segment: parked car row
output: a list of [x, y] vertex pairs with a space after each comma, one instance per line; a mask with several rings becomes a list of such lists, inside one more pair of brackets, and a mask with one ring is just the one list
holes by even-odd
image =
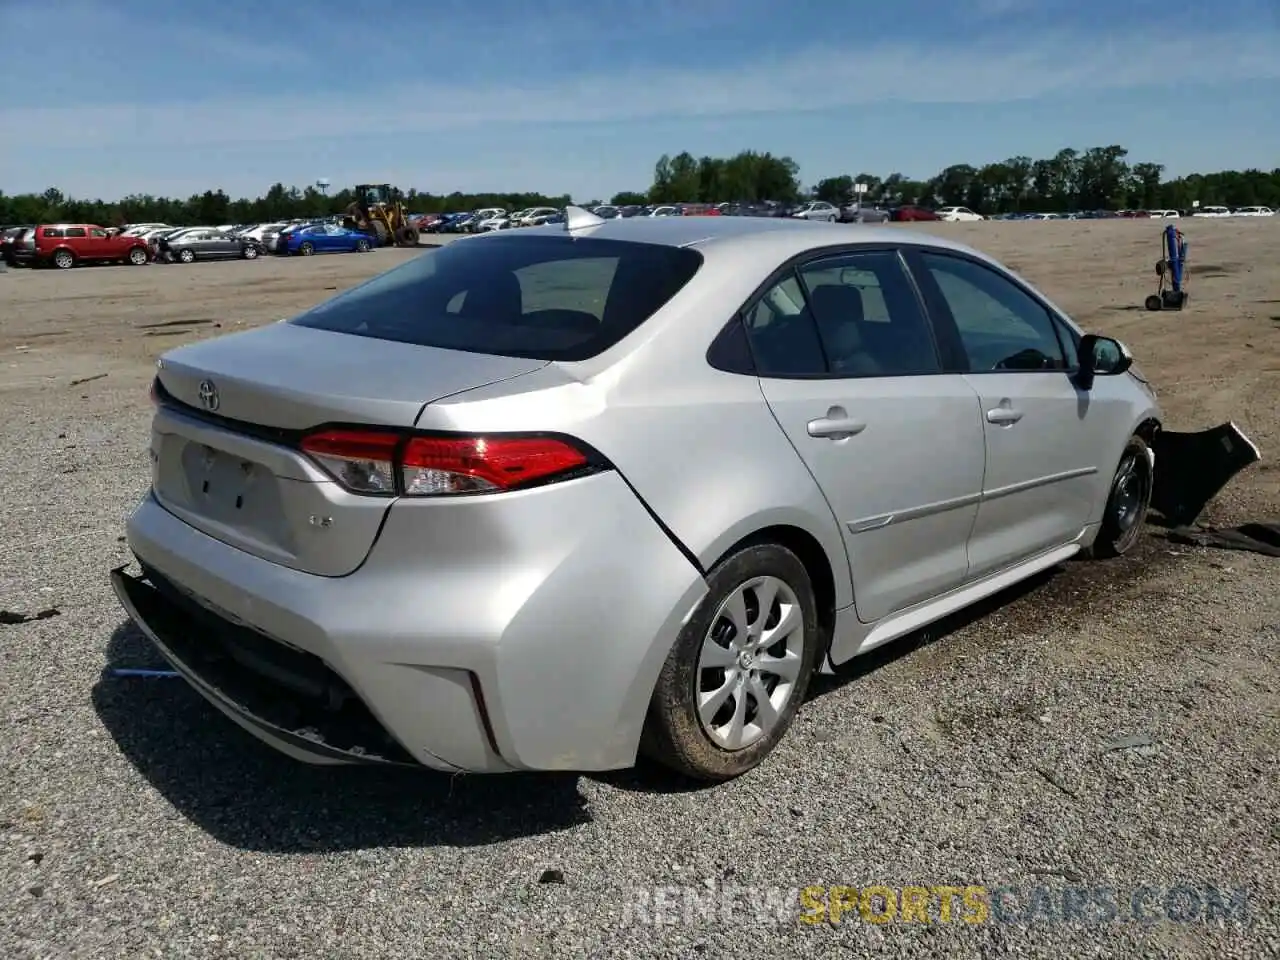
[[0, 256], [11, 266], [51, 266], [63, 269], [89, 263], [126, 263], [139, 266], [154, 262], [190, 264], [200, 260], [255, 259], [265, 253], [306, 256], [334, 252], [368, 252], [378, 244], [377, 237], [336, 219], [243, 225], [231, 225], [177, 228], [161, 224], [138, 224], [123, 228], [109, 228], [91, 224], [37, 224], [0, 229]]

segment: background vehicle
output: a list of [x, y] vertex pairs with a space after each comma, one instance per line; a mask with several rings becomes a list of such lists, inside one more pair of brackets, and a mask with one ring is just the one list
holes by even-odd
[[811, 201], [799, 207], [789, 215], [794, 218], [817, 221], [834, 222], [839, 218], [840, 210], [832, 204], [825, 201]]
[[890, 217], [889, 211], [883, 208], [872, 205], [851, 202], [840, 207], [838, 221], [844, 223], [883, 223], [889, 221]]
[[367, 252], [373, 247], [373, 238], [365, 232], [330, 223], [298, 227], [283, 234], [276, 252], [308, 256], [318, 253], [351, 252]]
[[906, 204], [890, 209], [890, 220], [897, 222], [936, 221], [940, 219], [937, 213], [927, 208], [911, 204]]
[[24, 235], [23, 240], [12, 249], [16, 262], [43, 265], [50, 264], [63, 270], [81, 263], [126, 262], [135, 265], [147, 264], [151, 258], [151, 249], [142, 238], [114, 234], [106, 228], [91, 224], [59, 224], [55, 225], [40, 225]]
[[162, 237], [157, 243], [157, 255], [167, 262], [191, 263], [198, 260], [255, 259], [264, 251], [261, 242], [244, 236], [236, 236], [220, 230], [205, 228], [197, 228], [183, 232], [172, 239]]
[[983, 216], [966, 207], [960, 206], [941, 207], [937, 212], [937, 218], [944, 221], [955, 222], [974, 222], [984, 220]]
[[377, 245], [416, 246], [418, 242], [418, 231], [409, 221], [405, 208], [396, 190], [388, 184], [360, 184], [353, 189], [357, 198], [348, 208], [346, 213], [351, 219], [354, 228], [375, 238]]
[[[314, 762], [393, 762], [478, 771], [611, 769], [631, 765], [638, 750], [704, 780], [732, 778], [760, 762], [789, 728], [814, 668], [841, 663], [1089, 549], [1106, 556], [1130, 548], [1153, 495], [1153, 459], [1177, 483], [1178, 454], [1163, 447], [1157, 405], [1120, 342], [1084, 333], [1036, 290], [983, 254], [921, 233], [859, 235], [790, 220], [750, 218], [603, 220], [569, 207], [565, 230], [504, 231], [445, 246], [321, 304], [294, 320], [183, 347], [164, 356], [155, 383], [153, 487], [128, 522], [128, 540], [144, 574], [113, 573], [117, 595], [167, 658], [218, 708], [277, 749]], [[1221, 480], [1223, 465], [1201, 455], [1195, 470]], [[247, 654], [207, 660], [221, 642]]]

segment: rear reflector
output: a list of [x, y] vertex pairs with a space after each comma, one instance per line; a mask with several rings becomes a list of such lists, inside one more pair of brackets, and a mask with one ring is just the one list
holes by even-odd
[[334, 429], [308, 435], [301, 443], [302, 450], [351, 492], [377, 495], [434, 496], [457, 494], [498, 492], [572, 475], [591, 465], [591, 458], [570, 441], [553, 437], [531, 436], [407, 436], [391, 432]]

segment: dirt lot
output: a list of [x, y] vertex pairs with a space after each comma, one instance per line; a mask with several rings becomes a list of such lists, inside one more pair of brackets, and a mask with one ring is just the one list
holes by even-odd
[[[687, 792], [661, 777], [462, 779], [314, 770], [275, 756], [230, 726], [176, 680], [115, 679], [103, 667], [158, 665], [111, 597], [106, 570], [126, 560], [121, 524], [146, 484], [146, 387], [156, 356], [174, 345], [284, 318], [412, 254], [385, 251], [314, 259], [0, 273], [0, 400], [6, 535], [0, 543], [0, 609], [58, 616], [0, 628], [0, 957], [704, 956], [873, 954], [930, 957], [1250, 957], [1280, 954], [1280, 560], [1170, 545], [1153, 530], [1135, 555], [1110, 564], [1076, 564], [823, 683], [776, 758], [755, 774], [713, 791]], [[1154, 288], [1160, 228], [1153, 222], [931, 224], [1007, 261], [1090, 329], [1126, 340], [1157, 388], [1171, 428], [1194, 429], [1234, 419], [1265, 454], [1212, 505], [1206, 519], [1232, 523], [1280, 518], [1280, 474], [1267, 456], [1280, 449], [1280, 219], [1184, 222], [1192, 254], [1191, 307], [1182, 313], [1146, 314], [1140, 303]], [[756, 919], [745, 900], [812, 884], [1011, 886], [1024, 910], [1038, 887], [1052, 891], [1049, 912], [1005, 922], [796, 924], [793, 895], [789, 922]], [[1084, 922], [1064, 906], [1082, 887], [1110, 890], [1120, 919]], [[1247, 921], [1205, 919], [1211, 889], [1249, 891]], [[668, 924], [637, 906], [657, 886], [680, 887]], [[719, 891], [716, 916], [681, 913], [683, 890]], [[1150, 887], [1149, 922], [1128, 921], [1133, 890]], [[1125, 734], [1145, 739], [1109, 750]]]

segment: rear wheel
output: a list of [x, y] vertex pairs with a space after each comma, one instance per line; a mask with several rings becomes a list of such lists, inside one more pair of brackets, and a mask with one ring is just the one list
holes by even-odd
[[76, 261], [75, 255], [70, 251], [65, 249], [56, 251], [52, 259], [53, 264], [60, 269], [68, 269], [74, 266]]
[[360, 238], [356, 240], [355, 251], [362, 253], [370, 251], [370, 245], [368, 239]]
[[1093, 556], [1100, 558], [1116, 557], [1126, 553], [1136, 543], [1147, 515], [1153, 488], [1153, 471], [1149, 447], [1141, 437], [1133, 436], [1125, 447], [1112, 482], [1100, 529], [1093, 545]]
[[661, 671], [650, 706], [642, 748], [650, 758], [697, 780], [722, 781], [741, 775], [761, 763], [787, 731], [803, 699], [820, 649], [817, 610], [811, 582], [801, 561], [786, 548], [768, 543], [744, 547], [721, 562], [708, 576], [709, 592], [680, 634]]
[[299, 253], [305, 256], [312, 256], [315, 252], [314, 244], [309, 241], [304, 241], [299, 248]]

